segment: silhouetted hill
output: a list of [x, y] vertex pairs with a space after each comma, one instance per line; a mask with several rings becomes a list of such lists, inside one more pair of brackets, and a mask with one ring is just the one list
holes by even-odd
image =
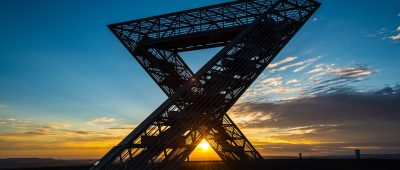
[[96, 160], [63, 160], [47, 158], [9, 158], [7, 159], [0, 159], [0, 169], [24, 168], [28, 168], [49, 167], [57, 167], [76, 166], [88, 166], [93, 164]]
[[[400, 159], [387, 159], [390, 158], [397, 158], [393, 155], [375, 155], [375, 157], [380, 157], [385, 156], [386, 159], [364, 159], [358, 160], [345, 158], [346, 159], [336, 159], [337, 156], [326, 156], [330, 159], [315, 158], [295, 159], [295, 157], [284, 157], [289, 159], [270, 159], [266, 159], [265, 164], [253, 164], [235, 165], [233, 169], [242, 170], [264, 170], [262, 169], [271, 170], [348, 170], [379, 170], [383, 169], [388, 170], [400, 170]], [[8, 159], [0, 159], [0, 169], [40, 170], [80, 170], [89, 169], [95, 160], [64, 160], [50, 159], [28, 158], [12, 158]], [[222, 161], [193, 161], [189, 162], [185, 162], [178, 170], [200, 170], [204, 169], [211, 170], [230, 170], [233, 168], [226, 166]]]
[[[366, 159], [400, 159], [400, 153], [398, 154], [361, 154], [361, 158]], [[304, 156], [303, 154], [303, 158], [306, 159], [355, 159], [355, 155], [336, 155], [318, 156]], [[298, 157], [294, 156], [265, 156], [264, 159], [298, 159]]]

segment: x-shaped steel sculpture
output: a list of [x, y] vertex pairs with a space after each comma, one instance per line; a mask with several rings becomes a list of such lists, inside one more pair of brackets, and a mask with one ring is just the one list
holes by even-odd
[[[181, 162], [185, 160], [204, 137], [220, 157], [226, 162], [262, 162], [262, 157], [233, 122], [226, 113], [257, 77], [288, 42], [320, 5], [312, 0], [242, 0], [142, 19], [109, 25], [112, 31], [160, 87], [169, 97], [166, 101], [127, 136], [122, 142], [107, 153], [93, 168], [98, 169], [134, 168], [141, 169], [164, 168], [176, 168]], [[189, 68], [178, 54], [178, 52], [224, 46], [226, 46], [195, 74]]]

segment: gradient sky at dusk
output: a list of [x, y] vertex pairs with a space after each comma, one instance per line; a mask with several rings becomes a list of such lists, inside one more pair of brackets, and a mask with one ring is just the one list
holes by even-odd
[[[99, 158], [115, 145], [164, 101], [166, 96], [107, 28], [108, 24], [218, 3], [227, 1], [161, 0], [141, 1], [137, 0], [109, 1], [89, 0], [85, 1], [71, 0], [2, 0], [0, 6], [0, 157], [48, 157], [72, 159], [81, 158]], [[400, 153], [400, 137], [397, 132], [400, 127], [400, 77], [400, 2], [396, 0], [375, 1], [371, 0], [321, 0], [322, 6], [234, 106], [229, 113], [260, 152], [264, 156], [283, 155], [295, 155], [299, 152], [309, 155], [351, 154], [355, 148], [360, 148], [365, 153]], [[220, 49], [209, 49], [182, 54], [186, 62], [196, 71]]]

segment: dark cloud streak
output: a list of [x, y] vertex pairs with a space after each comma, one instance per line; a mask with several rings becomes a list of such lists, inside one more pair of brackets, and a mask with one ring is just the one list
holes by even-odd
[[[365, 92], [358, 92], [350, 88], [336, 89], [335, 93], [320, 93], [318, 96], [301, 98], [278, 103], [253, 103], [249, 102], [236, 105], [231, 111], [232, 117], [244, 117], [248, 114], [253, 113], [258, 113], [259, 118], [266, 114], [271, 118], [263, 120], [248, 122], [241, 122], [240, 126], [250, 130], [253, 129], [274, 129], [265, 132], [271, 132], [272, 136], [269, 134], [260, 134], [260, 137], [265, 138], [269, 137], [291, 141], [302, 140], [304, 139], [317, 142], [314, 146], [308, 146], [303, 148], [314, 148], [325, 142], [324, 146], [331, 150], [348, 149], [354, 147], [362, 147], [373, 150], [379, 148], [384, 152], [394, 148], [398, 150], [392, 150], [400, 153], [400, 137], [397, 130], [400, 129], [400, 85], [393, 87], [386, 87], [380, 90]], [[308, 133], [287, 133], [289, 130], [295, 132], [297, 129]], [[285, 144], [284, 150], [290, 149], [290, 144]], [[265, 145], [273, 146], [278, 144], [271, 144], [265, 143]], [[337, 142], [342, 143], [337, 147]], [[263, 145], [263, 143], [258, 144]]]

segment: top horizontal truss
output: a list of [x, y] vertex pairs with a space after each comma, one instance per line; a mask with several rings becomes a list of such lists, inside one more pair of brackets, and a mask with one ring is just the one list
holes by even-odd
[[[187, 36], [197, 33], [208, 32], [224, 29], [237, 29], [240, 31], [244, 26], [248, 25], [261, 15], [267, 15], [271, 20], [280, 21], [284, 20], [293, 22], [300, 21], [317, 6], [319, 6], [318, 2], [311, 0], [240, 0], [231, 2], [199, 8], [141, 19], [109, 25], [110, 28], [121, 33], [137, 43], [147, 41], [153, 41], [167, 39], [174, 37]], [[279, 5], [271, 9], [271, 6], [279, 2]], [[223, 46], [225, 43], [215, 44], [213, 46]], [[138, 44], [131, 44], [135, 46]]]

